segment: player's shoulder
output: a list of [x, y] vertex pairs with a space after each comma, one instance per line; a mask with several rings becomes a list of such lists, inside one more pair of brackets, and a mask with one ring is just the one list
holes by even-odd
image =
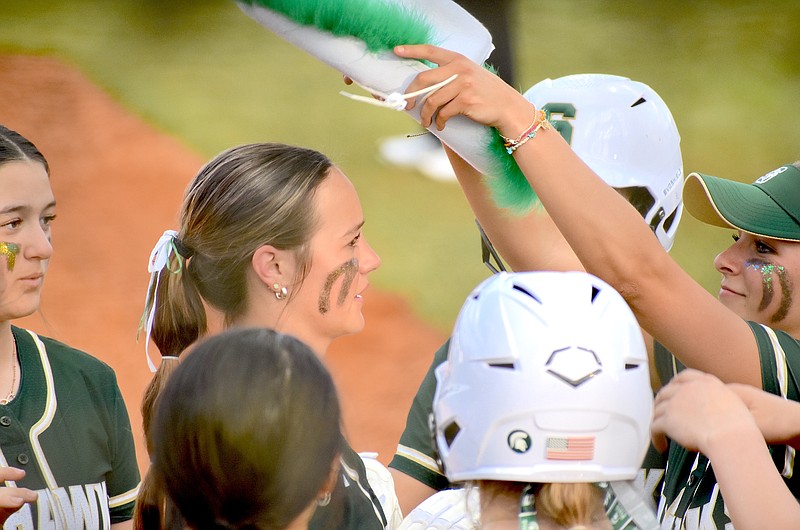
[[757, 339], [760, 347], [773, 348], [776, 340], [782, 348], [796, 349], [800, 351], [800, 341], [788, 333], [784, 331], [770, 327], [764, 324], [750, 321], [747, 322]]
[[35, 339], [39, 340], [43, 346], [49, 363], [54, 370], [60, 371], [79, 372], [93, 377], [104, 378], [116, 378], [114, 371], [108, 364], [88, 353], [53, 338], [37, 334], [21, 328], [14, 328], [16, 336], [23, 337], [23, 341], [29, 340], [28, 344], [36, 348]]

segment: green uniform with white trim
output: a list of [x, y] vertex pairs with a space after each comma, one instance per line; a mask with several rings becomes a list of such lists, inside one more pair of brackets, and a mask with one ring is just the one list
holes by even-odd
[[18, 394], [7, 406], [0, 405], [0, 464], [24, 469], [26, 476], [14, 485], [38, 491], [38, 501], [25, 505], [6, 520], [5, 530], [52, 529], [62, 530], [102, 529], [131, 519], [140, 481], [129, 417], [113, 370], [103, 362], [55, 340], [38, 336], [32, 332], [12, 326], [12, 332], [16, 342], [21, 374]]
[[[664, 486], [658, 512], [659, 520], [663, 529], [702, 528], [726, 530], [732, 528], [709, 460], [703, 455], [689, 451], [673, 443], [670, 447]], [[784, 332], [775, 330], [760, 324], [749, 322], [757, 341], [761, 365], [763, 390], [794, 401], [800, 401], [800, 390], [797, 383], [800, 372], [800, 342]], [[800, 477], [793, 474], [795, 449], [784, 445], [771, 445], [769, 449], [778, 470], [780, 470], [785, 482], [795, 497], [800, 496]]]

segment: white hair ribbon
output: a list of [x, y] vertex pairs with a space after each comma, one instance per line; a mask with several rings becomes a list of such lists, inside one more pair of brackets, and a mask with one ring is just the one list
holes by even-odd
[[[148, 264], [148, 271], [151, 275], [147, 290], [144, 311], [140, 322], [139, 331], [144, 327], [146, 333], [145, 340], [145, 351], [149, 369], [154, 373], [157, 369], [149, 354], [149, 346], [155, 314], [157, 299], [157, 295], [160, 279], [160, 274], [165, 267], [172, 273], [179, 273], [183, 266], [183, 258], [178, 251], [175, 245], [175, 239], [179, 234], [174, 230], [166, 230], [159, 239], [151, 252]], [[174, 270], [168, 266], [171, 254], [177, 257], [178, 267]]]

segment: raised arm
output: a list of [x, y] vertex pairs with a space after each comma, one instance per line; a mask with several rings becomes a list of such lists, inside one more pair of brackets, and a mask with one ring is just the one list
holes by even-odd
[[[726, 382], [740, 382], [761, 387], [760, 365], [755, 339], [746, 322], [721, 304], [690, 277], [667, 254], [630, 204], [594, 174], [571, 150], [556, 131], [540, 129], [536, 137], [515, 151], [513, 156], [564, 236], [587, 270], [612, 284], [628, 301], [643, 327], [687, 365], [716, 375]], [[450, 117], [462, 114], [477, 122], [496, 128], [505, 136], [516, 139], [529, 127], [534, 116], [534, 107], [515, 90], [498, 78], [460, 55], [432, 46], [403, 46], [395, 51], [400, 56], [427, 59], [440, 67], [420, 74], [410, 87], [409, 91], [433, 84], [457, 73], [459, 77], [426, 99], [421, 114], [424, 126], [433, 120], [438, 128], [443, 128]]]
[[490, 192], [484, 181], [484, 176], [450, 149], [444, 146], [459, 183], [476, 217], [494, 246], [513, 271], [545, 270], [562, 271], [580, 271], [584, 268], [545, 210], [539, 205], [526, 214], [516, 214], [498, 207], [491, 198]]

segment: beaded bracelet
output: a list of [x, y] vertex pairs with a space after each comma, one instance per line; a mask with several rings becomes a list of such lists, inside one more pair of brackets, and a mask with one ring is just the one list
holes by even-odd
[[516, 139], [513, 139], [500, 135], [504, 142], [504, 146], [508, 154], [511, 155], [516, 150], [530, 140], [535, 137], [540, 128], [547, 130], [551, 128], [551, 123], [547, 120], [545, 112], [541, 110], [536, 110], [534, 119], [530, 126]]

